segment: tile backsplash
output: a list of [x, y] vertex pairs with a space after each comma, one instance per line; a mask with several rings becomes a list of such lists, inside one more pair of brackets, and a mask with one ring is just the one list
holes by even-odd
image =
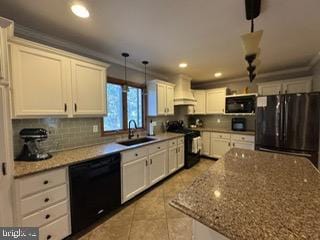
[[[52, 152], [62, 150], [75, 148], [81, 146], [86, 146], [101, 143], [107, 143], [121, 140], [127, 138], [127, 134], [120, 134], [101, 137], [101, 118], [78, 118], [80, 119], [72, 118], [68, 119], [52, 118], [48, 118], [44, 119], [33, 119], [13, 120], [13, 129], [14, 151], [15, 157], [19, 154], [21, 150], [23, 145], [23, 141], [19, 135], [20, 130], [24, 128], [43, 128], [48, 130], [49, 134], [48, 139], [40, 143], [39, 145], [42, 150]], [[98, 132], [93, 132], [93, 127], [98, 125]], [[145, 131], [139, 134], [141, 135], [145, 135]]]
[[[125, 139], [127, 139], [128, 135], [127, 133], [107, 136], [101, 136], [101, 118], [47, 118], [43, 119], [29, 119], [13, 120], [13, 130], [14, 152], [16, 158], [23, 146], [24, 141], [20, 138], [19, 133], [23, 128], [45, 128], [49, 133], [48, 139], [39, 143], [41, 150], [48, 152], [53, 152], [62, 150], [71, 149], [78, 147], [92, 145], [102, 143], [108, 143]], [[155, 129], [156, 134], [160, 133], [164, 131], [163, 123], [164, 124], [166, 120], [175, 120], [174, 116], [166, 117], [156, 117], [147, 119], [147, 124], [151, 119], [157, 122]], [[94, 126], [98, 126], [98, 132], [93, 132]], [[140, 136], [146, 135], [146, 131], [141, 132], [139, 131]]]
[[190, 124], [194, 122], [197, 118], [201, 119], [203, 122], [204, 127], [209, 128], [222, 129], [231, 130], [231, 122], [233, 117], [244, 117], [246, 120], [246, 127], [248, 131], [254, 131], [255, 129], [255, 116], [239, 116], [221, 115], [201, 115], [197, 116], [190, 116], [189, 118], [189, 122]]

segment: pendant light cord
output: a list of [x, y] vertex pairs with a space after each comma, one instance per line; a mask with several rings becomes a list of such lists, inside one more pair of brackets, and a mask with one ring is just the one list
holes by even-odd
[[254, 12], [254, 2], [256, 1], [252, 0], [251, 1], [251, 33], [255, 32], [254, 31], [254, 16], [253, 18]]

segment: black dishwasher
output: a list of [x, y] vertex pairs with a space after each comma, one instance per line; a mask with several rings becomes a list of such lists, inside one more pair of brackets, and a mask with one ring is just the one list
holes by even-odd
[[119, 153], [102, 157], [101, 158], [70, 166], [69, 169], [70, 191], [71, 209], [72, 234], [73, 234], [78, 232], [91, 224], [99, 218], [115, 209], [121, 205], [121, 186], [120, 163], [121, 158]]

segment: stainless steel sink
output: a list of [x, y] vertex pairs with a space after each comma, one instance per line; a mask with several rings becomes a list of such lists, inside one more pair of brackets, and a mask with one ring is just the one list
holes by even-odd
[[118, 142], [116, 143], [126, 146], [131, 146], [140, 144], [152, 141], [154, 141], [157, 139], [146, 137], [142, 137], [144, 138], [132, 139], [134, 140], [129, 140]]

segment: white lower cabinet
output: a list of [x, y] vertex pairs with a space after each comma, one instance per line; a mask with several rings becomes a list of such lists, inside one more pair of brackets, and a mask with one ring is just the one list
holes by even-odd
[[152, 185], [158, 182], [163, 179], [166, 175], [166, 157], [167, 151], [165, 150], [158, 152], [149, 156], [149, 164], [150, 184]]
[[69, 188], [67, 167], [58, 169], [32, 175], [15, 179], [15, 226], [28, 227], [39, 227], [39, 231], [40, 235], [39, 239], [43, 240], [48, 239], [60, 240], [71, 234], [70, 215]]
[[202, 139], [202, 155], [215, 158], [220, 158], [227, 152], [232, 148], [239, 148], [243, 149], [254, 150], [255, 148], [255, 137], [251, 135], [237, 134], [222, 133], [214, 132], [203, 132], [201, 133]]
[[222, 157], [225, 153], [229, 151], [231, 147], [230, 146], [230, 139], [222, 139], [212, 138], [211, 141], [211, 151], [212, 157], [218, 158]]
[[126, 202], [148, 188], [155, 184], [184, 166], [184, 138], [179, 138], [168, 141], [152, 144], [148, 146], [122, 152], [121, 154], [122, 184], [122, 203]]
[[168, 173], [170, 174], [176, 171], [177, 169], [177, 147], [173, 147], [169, 149], [168, 166]]
[[147, 177], [148, 163], [148, 159], [146, 155], [145, 157], [135, 160], [129, 162], [122, 165], [122, 201], [124, 202], [130, 199], [138, 194], [147, 188], [148, 184]]
[[211, 148], [210, 150], [211, 142], [211, 133], [209, 132], [201, 132], [202, 144], [201, 155], [207, 156], [211, 156]]
[[178, 167], [177, 165], [178, 169], [179, 169], [183, 167], [185, 163], [184, 147], [184, 145], [178, 145], [177, 152], [177, 163]]

